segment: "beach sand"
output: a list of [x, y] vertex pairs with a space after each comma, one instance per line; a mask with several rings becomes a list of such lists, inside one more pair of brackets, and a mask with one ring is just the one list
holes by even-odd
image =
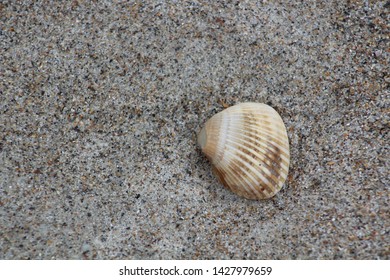
[[[0, 1], [0, 259], [390, 259], [389, 140], [389, 1], [211, 1], [93, 1], [54, 1]], [[288, 178], [282, 190], [272, 199], [257, 202], [241, 198], [224, 188], [212, 173], [210, 164], [197, 146], [196, 137], [206, 120], [227, 106], [249, 101], [265, 103], [275, 108], [284, 120], [290, 141], [291, 163]]]

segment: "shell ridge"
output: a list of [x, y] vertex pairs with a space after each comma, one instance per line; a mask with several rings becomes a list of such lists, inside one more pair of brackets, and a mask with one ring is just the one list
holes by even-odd
[[[243, 163], [239, 157], [234, 153], [228, 150], [226, 150], [232, 158], [236, 159], [229, 164], [229, 169], [235, 172], [240, 179], [239, 181], [245, 181], [247, 186], [251, 191], [250, 192], [254, 194], [255, 194], [258, 192], [255, 188], [254, 185], [258, 185], [256, 184], [258, 183], [255, 177], [244, 168], [237, 163]], [[237, 170], [242, 171], [239, 173], [243, 173], [248, 176], [249, 176], [248, 180], [243, 176], [240, 175], [242, 174], [237, 174]], [[230, 167], [230, 164], [232, 164], [237, 168], [235, 169], [231, 167]]]
[[[279, 132], [281, 131], [277, 131], [273, 128], [269, 129], [267, 128], [270, 128], [257, 122], [249, 123], [246, 122], [243, 127], [243, 128], [247, 128], [251, 130], [259, 133], [262, 135], [264, 135], [272, 137], [278, 142], [282, 144], [283, 144], [287, 141], [285, 139], [287, 136], [287, 134], [283, 133]], [[235, 123], [235, 126], [240, 126], [240, 124], [238, 123], [233, 122], [234, 125]], [[277, 136], [282, 136], [280, 137]]]
[[[282, 124], [281, 119], [271, 118], [260, 118], [259, 116], [255, 115], [244, 114], [243, 116], [246, 118], [246, 123], [254, 124], [257, 125], [261, 124], [263, 128], [264, 127], [267, 127], [274, 126], [279, 129], [285, 129], [285, 127], [283, 123]], [[234, 115], [241, 116], [243, 115], [238, 113]]]
[[[255, 138], [244, 136], [246, 138], [244, 139], [242, 139], [242, 135], [241, 135], [237, 137], [232, 134], [232, 138], [240, 140], [245, 142], [246, 145], [251, 146], [250, 148], [254, 149], [257, 153], [270, 161], [274, 160], [268, 156], [266, 148], [268, 147], [266, 146], [264, 146], [263, 143], [258, 143]], [[288, 164], [287, 163], [289, 162], [288, 158], [283, 158], [284, 167], [288, 168]], [[254, 139], [254, 141], [250, 141], [246, 140], [247, 139]], [[259, 146], [257, 146], [253, 143], [259, 144]], [[284, 169], [284, 170], [287, 174], [287, 170]], [[238, 142], [233, 142], [239, 144], [241, 144]], [[261, 148], [259, 147], [261, 144]]]
[[[256, 175], [259, 171], [269, 182], [276, 184], [279, 180], [275, 173], [273, 169], [273, 166], [268, 163], [267, 162], [267, 161], [258, 154], [251, 151], [250, 148], [240, 148], [244, 150], [242, 151], [239, 150], [241, 154], [248, 155], [250, 154], [254, 156], [248, 156], [247, 158], [252, 162], [254, 166], [260, 167], [262, 165], [266, 167], [267, 168], [260, 168], [256, 169]], [[260, 175], [259, 178], [261, 179]], [[267, 172], [264, 171], [266, 170]]]
[[284, 130], [284, 127], [278, 128], [279, 130], [276, 130], [275, 127], [271, 127], [272, 125], [259, 122], [245, 122], [244, 128], [245, 127], [247, 127], [254, 130], [255, 131], [261, 132], [263, 134], [267, 135], [271, 135], [279, 142], [284, 143], [285, 140], [284, 137], [288, 136], [280, 133], [279, 129], [283, 128]]
[[[265, 138], [259, 135], [252, 132], [241, 129], [238, 129], [239, 132], [242, 132], [242, 136], [247, 138], [254, 139], [255, 142], [258, 143], [264, 144], [264, 141], [273, 145], [273, 143], [278, 144], [277, 142], [273, 142], [269, 141], [270, 139], [274, 140], [271, 138]], [[282, 153], [287, 159], [289, 156], [289, 150], [285, 147], [277, 145], [274, 145], [283, 149]], [[258, 140], [262, 140], [263, 141], [258, 141]]]
[[[231, 138], [240, 140], [234, 143], [239, 144], [242, 142], [251, 146], [255, 149], [260, 153], [266, 155], [267, 151], [268, 145], [264, 145], [264, 141], [257, 141], [260, 140], [264, 140], [262, 139], [257, 139], [254, 135], [248, 134], [249, 135], [241, 134], [237, 134], [240, 136], [236, 136], [232, 135]], [[279, 146], [269, 141], [266, 143], [270, 144], [272, 149], [276, 151]], [[289, 160], [287, 156], [289, 156], [289, 152], [287, 155], [282, 152], [280, 152], [282, 158], [287, 162], [289, 161]]]
[[[246, 155], [238, 150], [236, 151], [240, 152], [240, 154], [244, 155], [245, 158], [239, 157], [236, 153], [228, 151], [236, 160], [235, 162], [239, 162], [244, 166], [240, 166], [240, 170], [250, 177], [252, 182], [254, 185], [251, 184], [250, 186], [252, 190], [259, 194], [258, 190], [253, 186], [259, 186], [259, 181], [263, 182], [264, 184], [260, 184], [263, 188], [265, 184], [268, 187], [269, 186], [269, 182], [267, 179], [268, 183], [263, 180], [266, 178], [261, 178], [255, 168], [245, 160], [246, 159], [248, 159], [247, 155]], [[253, 161], [251, 162], [255, 163], [257, 162]], [[269, 190], [272, 191], [272, 188]]]
[[263, 168], [256, 168], [253, 166], [259, 167], [259, 164], [264, 164], [264, 161], [256, 155], [252, 154], [256, 157], [254, 158], [247, 153], [244, 152], [238, 149], [237, 152], [238, 152], [243, 156], [245, 157], [247, 161], [243, 160], [246, 164], [248, 160], [249, 161], [254, 164], [247, 164], [245, 165], [249, 165], [250, 171], [252, 171], [253, 176], [256, 176], [257, 178], [256, 182], [259, 183], [260, 180], [263, 183], [262, 186], [266, 186], [271, 192], [273, 191], [272, 186], [273, 185], [277, 184], [279, 180], [276, 178], [272, 178], [272, 176], [276, 176], [268, 169], [272, 169], [272, 167], [267, 168], [267, 171], [271, 174], [266, 174], [266, 172], [264, 172]]
[[[278, 137], [277, 136], [275, 133], [273, 133], [272, 134], [273, 130], [270, 130], [271, 133], [268, 133], [267, 133], [268, 131], [261, 130], [259, 129], [253, 129], [251, 128], [256, 126], [253, 126], [247, 125], [243, 127], [246, 127], [252, 129], [249, 131], [242, 129], [239, 130], [243, 131], [249, 134], [250, 132], [253, 136], [253, 132], [256, 132], [256, 137], [266, 140], [268, 139], [263, 137], [266, 136], [271, 139], [276, 143], [281, 146], [287, 151], [288, 144], [289, 143], [284, 140]], [[286, 137], [288, 136], [284, 135], [282, 136]]]
[[[216, 148], [215, 157], [211, 161], [216, 168], [219, 172], [216, 176], [221, 176], [221, 178], [225, 179], [226, 187], [233, 191], [237, 191], [238, 188], [234, 182], [245, 182], [246, 186], [245, 191], [248, 197], [255, 194], [250, 188], [251, 183], [246, 180], [243, 176], [228, 164], [229, 160], [226, 160], [225, 153], [227, 149], [226, 146], [226, 140], [229, 138], [226, 132], [231, 130], [230, 126], [232, 122], [230, 116], [225, 114], [225, 116], [219, 114], [218, 114], [213, 117], [214, 125], [219, 124], [218, 131], [218, 135], [223, 137], [217, 140], [214, 144]], [[231, 170], [231, 172], [221, 172], [220, 169]], [[239, 166], [235, 167], [240, 170]], [[219, 181], [223, 183], [223, 179]]]
[[260, 163], [264, 163], [268, 168], [272, 168], [273, 166], [268, 163], [267, 161], [272, 161], [272, 158], [268, 157], [267, 150], [263, 149], [259, 149], [254, 143], [249, 142], [245, 140], [242, 140], [242, 142], [238, 142], [234, 141], [234, 139], [241, 140], [237, 137], [232, 138], [232, 140], [229, 140], [233, 147], [239, 145], [240, 149], [245, 150], [245, 153], [250, 154], [251, 154], [254, 159]]
[[[216, 168], [220, 169], [224, 169], [232, 172], [226, 172], [226, 177], [228, 177], [226, 181], [227, 181], [231, 182], [227, 185], [224, 186], [228, 187], [232, 191], [237, 189], [236, 183], [234, 182], [245, 182], [248, 186], [243, 186], [244, 190], [248, 195], [248, 197], [251, 193], [253, 196], [254, 192], [248, 189], [250, 183], [246, 180], [242, 176], [239, 172], [236, 171], [236, 168], [240, 170], [240, 166], [236, 165], [235, 161], [230, 163], [231, 164], [227, 164], [224, 162], [220, 162]], [[233, 166], [230, 165], [235, 165]]]

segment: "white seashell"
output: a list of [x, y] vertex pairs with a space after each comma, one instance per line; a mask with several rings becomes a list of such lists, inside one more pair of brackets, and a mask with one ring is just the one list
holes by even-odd
[[250, 199], [265, 199], [274, 196], [282, 187], [287, 177], [290, 157], [288, 137], [285, 126], [279, 114], [271, 107], [265, 104], [257, 103], [242, 103], [226, 109], [209, 119], [198, 135], [198, 143], [205, 154], [212, 163], [214, 172], [224, 186], [240, 196]]

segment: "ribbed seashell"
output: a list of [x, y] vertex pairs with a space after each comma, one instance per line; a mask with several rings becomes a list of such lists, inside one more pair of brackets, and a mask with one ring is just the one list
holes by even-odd
[[204, 153], [212, 163], [214, 172], [224, 186], [240, 196], [250, 199], [264, 199], [272, 197], [282, 188], [288, 173], [290, 156], [288, 138], [285, 126], [279, 114], [271, 107], [265, 104], [257, 103], [242, 103], [226, 109], [209, 119], [198, 135], [198, 143]]

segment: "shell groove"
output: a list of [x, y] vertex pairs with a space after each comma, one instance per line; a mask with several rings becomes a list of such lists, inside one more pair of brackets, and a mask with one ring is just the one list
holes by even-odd
[[212, 163], [214, 172], [224, 186], [239, 195], [249, 199], [265, 199], [274, 196], [282, 187], [287, 177], [290, 158], [288, 137], [284, 123], [278, 113], [271, 107], [265, 104], [257, 103], [242, 103], [226, 109], [209, 119], [198, 135], [198, 142], [203, 152]]

